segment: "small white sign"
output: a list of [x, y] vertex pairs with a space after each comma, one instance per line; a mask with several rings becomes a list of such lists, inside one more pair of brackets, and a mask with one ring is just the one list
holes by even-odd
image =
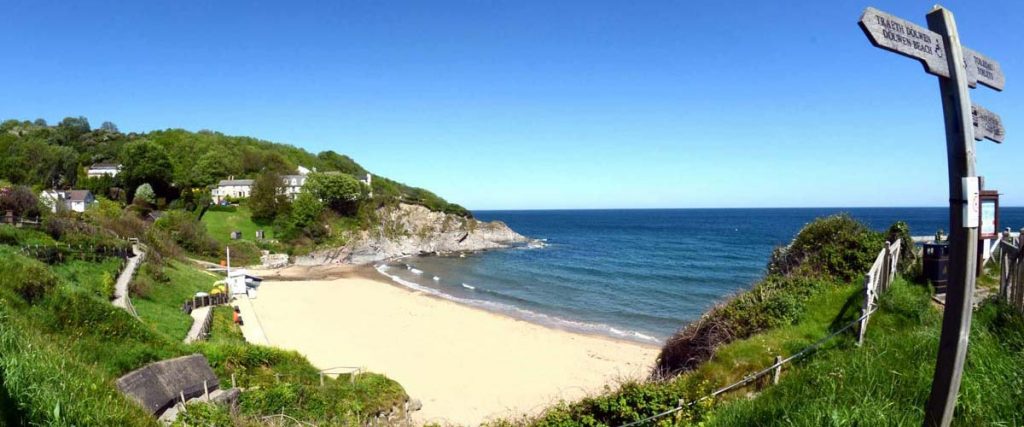
[[963, 228], [978, 228], [980, 221], [980, 194], [979, 181], [978, 177], [963, 177], [962, 182], [963, 200], [965, 201], [963, 209]]

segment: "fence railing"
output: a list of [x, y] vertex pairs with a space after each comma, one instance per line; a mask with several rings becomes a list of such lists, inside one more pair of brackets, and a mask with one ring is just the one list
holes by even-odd
[[132, 256], [132, 249], [126, 246], [106, 245], [72, 244], [59, 243], [42, 245], [36, 244], [23, 245], [19, 247], [20, 252], [25, 255], [50, 264], [72, 260], [97, 261], [109, 257], [127, 258]]
[[195, 309], [208, 306], [212, 306], [226, 304], [230, 302], [230, 296], [224, 292], [220, 294], [201, 296], [194, 296], [183, 304], [183, 311], [190, 312]]
[[1012, 237], [1008, 229], [1002, 235], [998, 246], [1000, 265], [999, 298], [1024, 313], [1024, 253], [1022, 249], [1023, 236]]
[[880, 294], [888, 290], [896, 275], [898, 262], [902, 246], [902, 240], [897, 239], [895, 243], [886, 242], [884, 247], [879, 253], [864, 279], [864, 293], [861, 322], [858, 331], [858, 346], [862, 343], [871, 313], [877, 304], [877, 299]]
[[357, 375], [361, 374], [364, 368], [358, 367], [335, 367], [326, 369], [320, 371], [320, 385], [323, 386], [325, 381], [325, 377], [334, 376], [335, 378], [343, 374], [348, 374], [350, 382], [354, 382]]
[[18, 216], [14, 216], [13, 212], [9, 211], [0, 217], [0, 224], [11, 225], [17, 227], [22, 227], [26, 226], [39, 228], [41, 224], [41, 220], [39, 216], [32, 217]]

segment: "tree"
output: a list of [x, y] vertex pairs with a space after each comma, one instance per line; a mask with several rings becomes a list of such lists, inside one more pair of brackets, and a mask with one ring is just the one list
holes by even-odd
[[283, 184], [280, 175], [273, 171], [266, 171], [257, 176], [254, 182], [248, 203], [252, 214], [252, 220], [260, 222], [273, 221], [278, 215], [287, 209], [288, 201], [286, 196], [282, 194]]
[[307, 236], [315, 238], [323, 234], [323, 227], [317, 227], [318, 221], [324, 210], [324, 204], [314, 196], [306, 191], [298, 195], [291, 206], [291, 212], [284, 220], [285, 226], [281, 234], [285, 235], [294, 236], [300, 232]]
[[34, 216], [39, 214], [39, 202], [37, 198], [29, 188], [24, 186], [16, 186], [10, 187], [0, 188], [0, 214], [4, 213], [11, 210], [15, 216]]
[[326, 151], [318, 154], [318, 158], [322, 163], [323, 170], [326, 171], [332, 170], [341, 172], [352, 175], [360, 176], [368, 173], [365, 169], [348, 156], [339, 154], [333, 151]]
[[76, 117], [67, 117], [63, 119], [59, 125], [59, 127], [71, 130], [76, 136], [87, 133], [91, 131], [91, 127], [87, 118], [83, 116]]
[[135, 188], [145, 183], [149, 183], [157, 194], [166, 194], [169, 187], [172, 171], [171, 163], [167, 154], [163, 147], [153, 142], [142, 140], [125, 145], [121, 154], [122, 169], [118, 177], [127, 189]]
[[34, 125], [42, 127], [47, 127], [48, 125], [46, 120], [42, 118], [37, 118], [33, 123]]
[[313, 173], [308, 175], [304, 190], [315, 196], [325, 204], [338, 211], [346, 211], [351, 210], [362, 196], [363, 189], [361, 183], [352, 176], [339, 173]]
[[151, 185], [147, 183], [142, 184], [136, 189], [133, 201], [133, 203], [138, 204], [142, 202], [148, 203], [150, 205], [154, 205], [156, 202], [156, 195]]
[[219, 180], [231, 175], [241, 173], [241, 168], [239, 163], [227, 150], [215, 148], [200, 157], [193, 167], [191, 176], [192, 184], [196, 186], [203, 187], [214, 184]]
[[100, 129], [107, 132], [115, 133], [119, 133], [119, 130], [117, 126], [113, 123], [109, 121], [104, 121], [101, 125]]

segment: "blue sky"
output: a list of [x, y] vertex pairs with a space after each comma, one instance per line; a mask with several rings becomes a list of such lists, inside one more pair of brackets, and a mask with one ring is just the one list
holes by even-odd
[[[85, 114], [94, 125], [110, 119], [126, 132], [168, 128], [207, 129], [289, 143], [314, 151], [330, 149], [348, 154], [375, 173], [432, 190], [471, 209], [854, 206], [938, 206], [946, 204], [946, 160], [937, 82], [915, 61], [872, 47], [855, 24], [863, 8], [870, 5], [921, 24], [934, 1], [693, 2], [689, 1], [470, 1], [450, 2], [192, 2], [5, 2], [0, 19], [0, 45], [5, 46], [0, 75], [0, 117], [56, 120]], [[953, 1], [944, 4], [955, 13], [964, 44], [1001, 62], [1008, 81], [1004, 93], [982, 88], [971, 91], [974, 101], [1003, 116], [1008, 135], [1006, 144], [979, 143], [978, 168], [990, 187], [1003, 191], [1003, 205], [1024, 205], [1024, 139], [1023, 79], [1024, 59], [1024, 2]]]

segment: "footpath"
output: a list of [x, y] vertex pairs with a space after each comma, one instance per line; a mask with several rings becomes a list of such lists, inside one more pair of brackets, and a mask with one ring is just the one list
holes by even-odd
[[115, 284], [114, 299], [112, 302], [114, 306], [124, 309], [137, 318], [138, 316], [129, 299], [129, 285], [136, 271], [145, 255], [139, 244], [135, 243], [132, 247], [134, 256], [128, 258], [126, 266], [121, 272], [118, 277]]

